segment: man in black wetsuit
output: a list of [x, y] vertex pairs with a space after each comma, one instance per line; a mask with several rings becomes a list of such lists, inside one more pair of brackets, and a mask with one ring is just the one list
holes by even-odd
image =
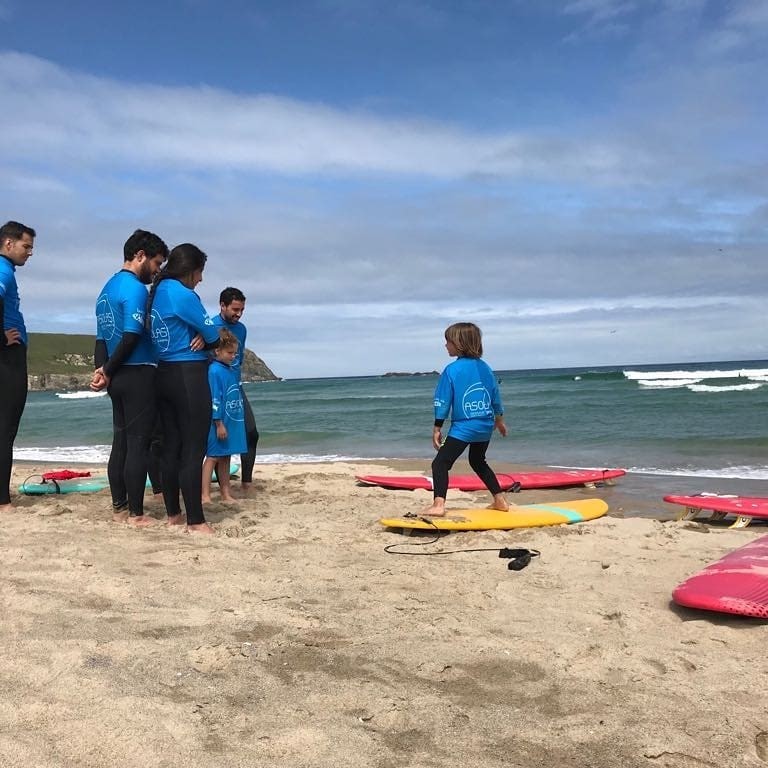
[[0, 398], [0, 513], [12, 509], [10, 497], [10, 480], [13, 457], [13, 446], [26, 401], [28, 388], [27, 371], [27, 333], [20, 307], [20, 302], [15, 273], [17, 267], [24, 266], [32, 254], [35, 235], [35, 230], [17, 222], [9, 221], [0, 228], [0, 387], [2, 391]]
[[143, 503], [149, 456], [149, 446], [156, 420], [156, 355], [144, 326], [148, 285], [159, 271], [168, 256], [168, 247], [156, 234], [137, 229], [125, 243], [123, 267], [107, 281], [96, 302], [97, 333], [94, 357], [96, 368], [90, 387], [97, 392], [106, 386], [112, 402], [113, 418], [113, 441], [108, 467], [114, 521], [139, 526], [149, 525], [153, 521], [143, 515]]

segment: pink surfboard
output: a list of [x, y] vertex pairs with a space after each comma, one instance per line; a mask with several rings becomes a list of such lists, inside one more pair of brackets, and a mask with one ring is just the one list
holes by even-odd
[[[518, 482], [521, 489], [568, 487], [608, 482], [627, 473], [622, 469], [606, 469], [604, 470], [570, 470], [505, 474], [497, 474], [497, 478], [503, 490], [509, 490]], [[355, 477], [360, 483], [394, 489], [421, 489], [432, 490], [432, 478], [424, 476], [387, 476], [365, 475]], [[486, 489], [482, 481], [475, 474], [450, 476], [449, 481], [449, 489], [468, 491], [478, 491]]]
[[768, 498], [758, 497], [745, 497], [734, 495], [700, 494], [691, 496], [681, 495], [670, 495], [664, 496], [664, 500], [670, 503], [684, 506], [685, 510], [679, 514], [678, 519], [694, 519], [701, 511], [709, 511], [713, 513], [711, 520], [723, 519], [727, 514], [736, 515], [736, 520], [731, 527], [740, 528], [746, 527], [753, 518], [768, 518]]
[[687, 607], [768, 619], [768, 535], [759, 538], [731, 552], [678, 585], [672, 595], [674, 602]]

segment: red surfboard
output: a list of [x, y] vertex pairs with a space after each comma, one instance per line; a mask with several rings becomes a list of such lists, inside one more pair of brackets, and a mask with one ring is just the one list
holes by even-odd
[[[627, 473], [622, 469], [606, 469], [604, 470], [571, 470], [506, 474], [497, 474], [497, 478], [503, 490], [509, 490], [518, 482], [521, 489], [569, 487], [599, 483], [606, 483]], [[432, 478], [424, 476], [386, 476], [364, 475], [355, 477], [360, 483], [392, 489], [432, 489]], [[459, 475], [449, 477], [449, 489], [468, 491], [478, 491], [487, 489], [484, 484], [476, 475]]]
[[678, 519], [693, 519], [704, 510], [713, 512], [711, 520], [721, 519], [728, 514], [736, 515], [737, 519], [731, 527], [741, 528], [747, 526], [752, 518], [768, 518], [768, 498], [760, 497], [745, 497], [734, 495], [705, 494], [689, 495], [670, 495], [664, 496], [664, 500], [670, 503], [684, 506], [685, 510], [679, 514]]
[[675, 603], [687, 607], [768, 619], [768, 536], [763, 536], [731, 552], [686, 580], [676, 587], [672, 596]]

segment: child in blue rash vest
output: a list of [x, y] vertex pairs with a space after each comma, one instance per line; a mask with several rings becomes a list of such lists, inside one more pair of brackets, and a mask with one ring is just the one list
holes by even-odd
[[237, 369], [232, 366], [238, 355], [238, 341], [234, 334], [222, 327], [219, 331], [219, 346], [214, 350], [215, 358], [208, 368], [208, 379], [211, 393], [212, 409], [212, 422], [209, 433], [206, 458], [203, 465], [202, 500], [205, 504], [210, 501], [212, 474], [215, 467], [220, 488], [221, 501], [234, 502], [230, 489], [230, 463], [232, 454], [244, 453], [246, 449], [246, 439], [244, 413], [244, 408]]
[[[445, 330], [446, 348], [449, 355], [458, 359], [446, 367], [440, 377], [435, 391], [434, 402], [435, 421], [433, 431], [433, 446], [438, 452], [432, 464], [433, 490], [433, 505], [421, 514], [431, 516], [445, 516], [445, 503], [450, 468], [469, 445], [469, 465], [485, 484], [494, 498], [490, 508], [505, 511], [509, 509], [495, 474], [486, 461], [485, 456], [494, 428], [506, 437], [507, 430], [503, 417], [503, 410], [496, 378], [491, 368], [481, 359], [483, 351], [480, 329], [474, 323], [455, 323]], [[451, 426], [447, 437], [443, 440], [441, 428], [450, 413]]]

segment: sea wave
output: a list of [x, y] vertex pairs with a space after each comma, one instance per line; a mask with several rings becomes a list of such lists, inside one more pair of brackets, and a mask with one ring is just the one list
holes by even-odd
[[624, 370], [623, 374], [625, 378], [636, 381], [643, 380], [686, 379], [695, 379], [699, 380], [710, 379], [739, 378], [768, 377], [768, 369], [751, 369], [737, 368], [739, 369], [715, 370], [687, 370], [683, 369], [673, 370], [644, 371], [634, 370]]
[[61, 392], [55, 393], [57, 398], [64, 399], [82, 399], [103, 397], [107, 394], [106, 390], [97, 392], [91, 391]]
[[[106, 464], [109, 458], [111, 446], [106, 445], [88, 446], [21, 447], [14, 448], [14, 457], [17, 461], [67, 464], [75, 465], [80, 464]], [[383, 460], [387, 457], [369, 457], [333, 454], [289, 453], [258, 454], [255, 464], [296, 463], [316, 463], [371, 460]], [[233, 457], [233, 464], [239, 465], [239, 457]]]
[[759, 480], [768, 480], [768, 466], [735, 466], [718, 469], [708, 468], [697, 469], [685, 468], [674, 468], [668, 469], [649, 467], [629, 467], [626, 472], [647, 475], [687, 477], [706, 477], [728, 479]]
[[686, 386], [690, 391], [697, 392], [707, 392], [716, 393], [736, 391], [745, 391], [758, 389], [765, 385], [761, 382], [757, 382], [755, 383], [748, 383], [736, 385], [725, 385], [721, 386], [692, 383]]
[[697, 384], [702, 379], [692, 378], [687, 378], [685, 379], [640, 379], [636, 382], [642, 387], [652, 389], [660, 389], [667, 388], [684, 387]]

